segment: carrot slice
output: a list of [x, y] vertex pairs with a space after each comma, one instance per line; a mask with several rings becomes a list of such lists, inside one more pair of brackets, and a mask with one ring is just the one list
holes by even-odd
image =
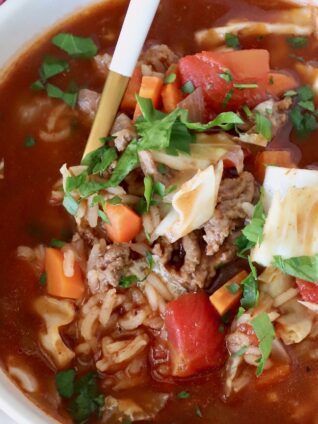
[[291, 76], [286, 74], [275, 72], [270, 72], [268, 80], [268, 84], [266, 88], [268, 92], [272, 95], [276, 96], [280, 96], [285, 92], [289, 90], [295, 89], [298, 85], [297, 81]]
[[142, 226], [142, 221], [140, 216], [136, 214], [133, 210], [126, 206], [121, 204], [117, 205], [106, 204], [104, 208], [105, 212], [109, 219], [110, 224], [105, 224], [105, 228], [110, 239], [114, 242], [119, 243], [124, 242], [128, 242], [134, 239], [138, 234], [141, 230]]
[[256, 387], [259, 388], [264, 388], [267, 386], [280, 383], [286, 379], [290, 372], [290, 365], [288, 364], [279, 364], [272, 366], [269, 370], [265, 370], [262, 374], [256, 381]]
[[[155, 76], [143, 76], [139, 92], [139, 96], [145, 98], [151, 99], [155, 108], [158, 108], [161, 95], [161, 91], [163, 84], [163, 79]], [[141, 111], [139, 106], [137, 103], [135, 110], [134, 117], [134, 121], [141, 115]]]
[[163, 86], [161, 94], [164, 112], [169, 113], [176, 109], [178, 105], [183, 99], [183, 94], [180, 88], [181, 82], [179, 73], [177, 65], [171, 65], [166, 74], [166, 77], [169, 77], [169, 75], [175, 75], [175, 79], [172, 83], [167, 83]]
[[50, 295], [63, 298], [78, 299], [82, 298], [85, 290], [80, 267], [76, 261], [74, 264], [74, 273], [72, 277], [65, 276], [63, 266], [64, 256], [62, 251], [52, 248], [46, 248], [45, 253], [45, 267], [47, 278], [47, 291]]
[[135, 109], [136, 105], [136, 94], [139, 92], [141, 84], [142, 78], [142, 74], [141, 67], [137, 66], [134, 71], [132, 76], [128, 84], [128, 86], [120, 106], [122, 110], [129, 113], [133, 113]]
[[242, 288], [238, 288], [233, 294], [230, 287], [235, 283], [240, 284], [248, 275], [246, 271], [242, 271], [236, 275], [228, 281], [221, 287], [213, 293], [210, 297], [210, 301], [214, 307], [218, 312], [222, 316], [223, 315], [232, 308], [239, 302], [242, 292]]
[[264, 181], [266, 166], [271, 165], [284, 167], [289, 168], [294, 168], [298, 166], [294, 163], [292, 159], [291, 152], [287, 150], [276, 151], [272, 150], [270, 151], [264, 151], [256, 155], [254, 166], [255, 166], [255, 175], [258, 181], [261, 183]]

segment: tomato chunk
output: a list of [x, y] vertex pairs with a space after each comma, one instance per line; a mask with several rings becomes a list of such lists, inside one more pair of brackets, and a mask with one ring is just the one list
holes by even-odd
[[168, 340], [171, 358], [172, 372], [173, 376], [182, 377], [187, 377], [203, 370], [220, 366], [224, 360], [225, 354], [225, 336], [219, 329], [221, 324], [221, 320], [218, 314], [209, 301], [208, 296], [203, 293], [190, 293], [182, 296], [176, 300], [168, 303], [166, 312], [165, 323], [168, 335]]
[[296, 283], [299, 289], [300, 294], [301, 298], [305, 301], [314, 303], [318, 303], [318, 285], [315, 283], [310, 282], [300, 279], [296, 279]]

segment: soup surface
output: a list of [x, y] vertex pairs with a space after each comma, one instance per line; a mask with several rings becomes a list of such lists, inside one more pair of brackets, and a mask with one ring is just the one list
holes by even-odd
[[[197, 265], [184, 278], [185, 261], [195, 259], [196, 251], [187, 251], [184, 231], [178, 235], [167, 224], [156, 236], [147, 233], [147, 218], [154, 220], [147, 208], [156, 208], [165, 196], [168, 207], [183, 184], [196, 177], [194, 171], [208, 172], [199, 203], [224, 215], [225, 210], [204, 196], [216, 182], [224, 165], [223, 180], [233, 187], [245, 186], [241, 193], [230, 194], [235, 201], [247, 204], [221, 242], [235, 247], [234, 240], [250, 221], [263, 182], [266, 165], [313, 170], [313, 187], [318, 161], [318, 152], [315, 107], [315, 94], [317, 44], [316, 29], [301, 32], [296, 25], [309, 28], [309, 9], [296, 10], [286, 3], [242, 0], [163, 0], [144, 48], [165, 44], [172, 52], [155, 58], [141, 57], [140, 77], [170, 87], [157, 105], [160, 110], [172, 113], [177, 104], [196, 117], [191, 121], [208, 122], [219, 113], [232, 111], [240, 115], [227, 116], [229, 127], [223, 126], [228, 135], [220, 135], [220, 127], [206, 130], [208, 140], [196, 139], [203, 149], [196, 159], [206, 160], [212, 145], [212, 159], [196, 168], [183, 166], [188, 157], [172, 156], [174, 165], [158, 154], [156, 147], [148, 147], [162, 171], [159, 179], [147, 169], [147, 163], [131, 173], [105, 194], [102, 189], [87, 193], [90, 201], [97, 205], [99, 223], [91, 225], [88, 202], [79, 217], [77, 208], [80, 201], [75, 195], [75, 219], [64, 209], [60, 169], [65, 162], [69, 168], [79, 164], [107, 71], [107, 61], [113, 51], [127, 7], [127, 1], [110, 2], [87, 11], [56, 28], [20, 57], [0, 85], [0, 159], [4, 165], [0, 188], [1, 265], [0, 270], [0, 355], [2, 367], [40, 407], [62, 422], [114, 422], [150, 421], [158, 423], [250, 423], [313, 423], [317, 421], [317, 346], [314, 307], [318, 302], [312, 279], [301, 277], [307, 273], [285, 271], [278, 278], [286, 283], [279, 299], [267, 287], [282, 269], [273, 270], [261, 251], [252, 254], [259, 276], [259, 289], [245, 281], [250, 271], [247, 260], [233, 255], [225, 261], [217, 256], [220, 246], [209, 245], [208, 234], [200, 235], [210, 216], [191, 229], [201, 250], [207, 249], [207, 260], [216, 264], [211, 273], [206, 265], [203, 281]], [[152, 252], [146, 255], [150, 271], [142, 279], [116, 253], [97, 271], [106, 273], [117, 260], [124, 271], [120, 278], [104, 276], [107, 292], [88, 258], [95, 246], [97, 262], [110, 239], [122, 249], [135, 238], [129, 259], [138, 263], [145, 254], [144, 245]], [[52, 44], [52, 38], [61, 32], [92, 39], [82, 57], [65, 52], [58, 41]], [[219, 316], [213, 293], [233, 277], [225, 296], [238, 294], [243, 279], [243, 323], [237, 315], [240, 301], [232, 300]], [[126, 133], [123, 150], [113, 139], [106, 142], [108, 155], [117, 155], [91, 180], [99, 182], [110, 176], [127, 144]], [[166, 291], [164, 284], [150, 279], [157, 278], [153, 262], [161, 261], [182, 288], [178, 293]], [[266, 74], [266, 87], [261, 75], [265, 55], [227, 59], [226, 52], [269, 51], [271, 74]], [[122, 201], [129, 212], [115, 236], [110, 207], [122, 206]], [[286, 257], [313, 257], [318, 251], [307, 247], [314, 243], [306, 232], [306, 249], [296, 248]], [[73, 288], [64, 295], [49, 270], [59, 276], [59, 263]], [[268, 336], [271, 351], [265, 358], [265, 372], [256, 378], [256, 369], [264, 356], [259, 343]], [[310, 206], [307, 217], [297, 212], [298, 228], [303, 227], [317, 206], [311, 191], [305, 199]], [[262, 337], [248, 319], [268, 316], [266, 336]], [[202, 31], [222, 27], [233, 20], [250, 23], [250, 28], [237, 30], [234, 24], [222, 33]], [[110, 296], [104, 306], [114, 305], [105, 323], [94, 321], [106, 296]], [[144, 235], [121, 240], [122, 228], [133, 232], [135, 224]], [[292, 298], [309, 303], [296, 312], [285, 305]], [[118, 355], [116, 342], [128, 351], [128, 359], [115, 361], [111, 355]], [[218, 52], [219, 56], [192, 59], [194, 54], [205, 50]], [[203, 131], [190, 125], [180, 137], [188, 143], [192, 133]], [[121, 109], [131, 119], [134, 113], [135, 99]], [[194, 303], [175, 304], [181, 296], [199, 296]], [[84, 169], [64, 169], [64, 178], [78, 176]], [[167, 264], [163, 262], [166, 247], [164, 239], [173, 247]], [[88, 378], [74, 390], [72, 386], [74, 375]], [[246, 298], [248, 289], [260, 292], [250, 304]], [[276, 89], [277, 71], [284, 75], [283, 88]], [[74, 196], [67, 193], [66, 210], [74, 207]], [[147, 176], [153, 198], [149, 200], [144, 187]], [[269, 99], [275, 101], [256, 111], [255, 106]], [[219, 190], [218, 205], [230, 200]], [[129, 119], [120, 130], [135, 131]], [[261, 153], [265, 151], [279, 153], [265, 160]], [[134, 138], [149, 131], [149, 124], [146, 130], [140, 126]], [[232, 378], [230, 368], [239, 366], [241, 370]], [[223, 84], [220, 89], [211, 76], [217, 75]], [[291, 240], [275, 226], [281, 240]], [[210, 320], [197, 308], [201, 301]], [[191, 192], [186, 192], [185, 202], [192, 202]], [[266, 170], [265, 190], [271, 186]], [[216, 144], [223, 150], [221, 155], [213, 150]], [[141, 214], [145, 231], [138, 227]], [[195, 92], [198, 98], [184, 103]], [[141, 319], [140, 328], [131, 323]], [[210, 68], [202, 72], [203, 61]], [[269, 335], [273, 325], [277, 336]], [[199, 207], [190, 215], [199, 216]], [[277, 173], [276, 182], [285, 177]], [[85, 294], [79, 281], [85, 282]], [[246, 272], [239, 282], [239, 272]], [[249, 123], [250, 113], [256, 120]], [[98, 57], [90, 51], [98, 49]], [[152, 133], [153, 140], [161, 137]], [[116, 291], [117, 301], [111, 298]]]

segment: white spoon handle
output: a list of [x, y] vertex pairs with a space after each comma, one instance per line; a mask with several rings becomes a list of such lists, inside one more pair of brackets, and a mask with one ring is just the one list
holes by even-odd
[[125, 76], [131, 77], [148, 33], [150, 27], [155, 15], [160, 2], [160, 0], [131, 0], [128, 9], [119, 38], [116, 47], [110, 67], [110, 70]]

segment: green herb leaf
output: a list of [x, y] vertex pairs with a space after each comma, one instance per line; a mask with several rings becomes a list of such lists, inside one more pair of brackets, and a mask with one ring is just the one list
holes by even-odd
[[154, 182], [153, 188], [153, 192], [156, 194], [158, 194], [161, 198], [165, 197], [166, 193], [166, 189], [163, 183], [159, 182]]
[[309, 112], [314, 112], [315, 110], [315, 106], [313, 101], [312, 100], [308, 100], [306, 101], [300, 101], [299, 100], [298, 105], [301, 107], [306, 110], [311, 111]]
[[55, 248], [59, 248], [59, 249], [63, 247], [65, 244], [65, 242], [57, 239], [52, 239], [49, 244], [49, 247]]
[[224, 79], [227, 82], [231, 82], [233, 80], [232, 73], [231, 75], [230, 71], [226, 70], [225, 72], [219, 74], [220, 78]]
[[290, 115], [291, 121], [299, 137], [306, 137], [311, 133], [316, 130], [317, 126], [317, 124], [315, 116], [308, 112], [304, 112], [299, 106], [296, 106], [291, 110]]
[[33, 147], [36, 143], [36, 142], [33, 136], [29, 135], [25, 138], [24, 145], [24, 146], [28, 148]]
[[227, 290], [232, 294], [236, 294], [240, 289], [240, 285], [236, 283], [231, 283], [231, 284], [227, 286]]
[[233, 95], [234, 91], [234, 90], [232, 87], [227, 93], [225, 96], [222, 104], [223, 108], [226, 108]]
[[247, 311], [241, 306], [240, 306], [236, 315], [236, 318], [238, 319]]
[[258, 84], [254, 83], [235, 83], [234, 85], [233, 83], [233, 87], [241, 90], [244, 89], [253, 89], [258, 88]]
[[77, 91], [76, 93], [70, 92], [66, 92], [62, 90], [58, 87], [52, 84], [48, 83], [46, 86], [46, 90], [49, 97], [59, 99], [63, 101], [69, 106], [72, 108], [74, 108], [77, 102], [78, 95]]
[[65, 71], [69, 70], [69, 66], [68, 62], [62, 59], [57, 58], [50, 56], [49, 56], [44, 59], [42, 63], [39, 71], [41, 80], [44, 83], [49, 79], [52, 77], [57, 75]]
[[284, 273], [313, 283], [318, 283], [318, 254], [313, 256], [308, 256], [294, 257], [285, 259], [280, 256], [274, 256], [272, 265], [279, 269]]
[[121, 277], [119, 282], [119, 286], [123, 288], [128, 288], [135, 284], [139, 281], [138, 277], [135, 275], [130, 275], [128, 276], [123, 276]]
[[257, 133], [262, 135], [267, 141], [271, 141], [272, 137], [272, 122], [259, 112], [256, 112], [255, 118], [256, 120], [256, 131]]
[[265, 222], [265, 213], [263, 205], [261, 201], [259, 201], [255, 206], [252, 218], [249, 224], [242, 230], [242, 234], [246, 237], [247, 240], [255, 244], [261, 242], [262, 240], [263, 230]]
[[106, 224], [110, 224], [110, 221], [108, 217], [104, 211], [100, 210], [98, 211], [98, 215]]
[[243, 295], [240, 302], [241, 305], [245, 310], [251, 308], [255, 306], [258, 300], [259, 295], [258, 288], [257, 280], [254, 277], [252, 273], [250, 273], [242, 282], [241, 284], [243, 288]]
[[91, 207], [93, 207], [97, 205], [101, 205], [103, 208], [106, 203], [106, 199], [101, 195], [95, 195], [92, 200], [90, 206]]
[[40, 276], [39, 280], [41, 287], [45, 287], [47, 280], [47, 276], [46, 272], [42, 272]]
[[87, 176], [87, 172], [85, 171], [80, 174], [75, 176], [70, 176], [66, 178], [65, 189], [65, 191], [69, 193], [75, 190], [77, 190], [84, 184], [85, 184]]
[[107, 200], [107, 204], [108, 203], [112, 205], [117, 205], [122, 203], [122, 199], [118, 196], [116, 196], [112, 197], [113, 198]]
[[245, 114], [247, 117], [248, 118], [252, 117], [253, 114], [249, 107], [246, 105], [244, 105], [243, 108], [243, 110]]
[[238, 36], [235, 35], [231, 33], [226, 33], [225, 36], [225, 40], [226, 46], [235, 49], [240, 49], [241, 46], [240, 43]]
[[164, 81], [165, 84], [174, 83], [176, 80], [176, 73], [172, 73], [168, 74], [165, 78]]
[[275, 337], [275, 331], [273, 326], [267, 314], [264, 312], [256, 316], [251, 322], [254, 331], [259, 341], [259, 348], [262, 355], [257, 368], [256, 375], [259, 376], [262, 374], [266, 362], [270, 355], [272, 348], [272, 343]]
[[63, 203], [63, 205], [68, 212], [69, 213], [74, 216], [77, 213], [79, 206], [77, 202], [75, 200], [69, 193], [65, 193]]
[[308, 39], [307, 37], [295, 36], [293, 37], [291, 37], [287, 38], [287, 42], [290, 47], [295, 48], [302, 48], [306, 47], [308, 43]]
[[34, 82], [31, 85], [31, 89], [35, 91], [40, 91], [45, 89], [45, 86], [41, 80], [38, 80]]
[[74, 392], [74, 385], [76, 373], [77, 372], [73, 369], [69, 369], [67, 370], [58, 372], [56, 375], [56, 385], [58, 392], [59, 393], [61, 397], [69, 399], [73, 396]]
[[117, 153], [115, 148], [113, 147], [102, 146], [96, 150], [86, 155], [84, 159], [82, 160], [82, 164], [88, 166], [87, 172], [90, 174], [95, 174], [104, 172], [110, 166], [113, 161], [117, 159]]
[[144, 196], [146, 201], [147, 209], [146, 209], [148, 212], [151, 204], [153, 192], [153, 181], [152, 177], [148, 175], [144, 179]]
[[313, 90], [310, 86], [306, 85], [303, 85], [297, 89], [297, 93], [300, 101], [306, 101], [313, 100], [315, 95], [314, 91]]
[[297, 96], [297, 91], [293, 90], [289, 90], [285, 92], [284, 95], [286, 97], [292, 97]]
[[192, 82], [193, 81], [188, 81], [181, 87], [181, 91], [186, 94], [190, 94], [194, 92], [195, 88]]
[[60, 33], [53, 37], [52, 42], [53, 44], [73, 57], [78, 58], [90, 58], [94, 57], [97, 53], [98, 49], [96, 45], [92, 39], [88, 37], [81, 37], [73, 35], [69, 33]]
[[190, 397], [190, 393], [186, 391], [182, 391], [178, 393], [177, 396], [180, 399], [188, 399]]
[[153, 257], [151, 253], [147, 251], [146, 253], [146, 257], [147, 263], [149, 267], [150, 271], [152, 271], [155, 265], [155, 262]]
[[248, 252], [253, 246], [254, 248], [255, 243], [248, 240], [244, 235], [245, 234], [241, 234], [240, 236], [236, 238], [234, 242], [238, 249], [237, 256], [242, 258], [245, 259], [246, 259], [246, 252]]

